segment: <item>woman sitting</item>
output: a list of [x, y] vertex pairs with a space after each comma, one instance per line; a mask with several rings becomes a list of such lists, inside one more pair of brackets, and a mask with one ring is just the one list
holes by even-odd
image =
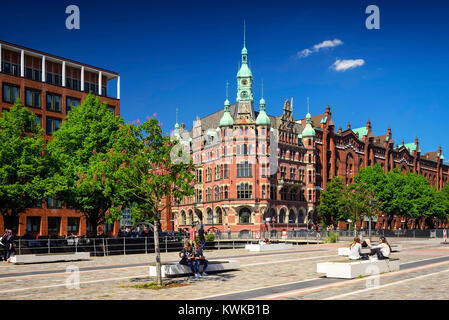
[[381, 260], [385, 259], [389, 259], [390, 254], [392, 250], [391, 251], [391, 247], [384, 236], [383, 238], [383, 236], [379, 238], [380, 244], [376, 246], [372, 246], [370, 245], [367, 247], [371, 249], [370, 255], [374, 255], [376, 254], [378, 259]]
[[355, 260], [368, 259], [367, 255], [366, 254], [362, 254], [361, 249], [362, 248], [361, 241], [359, 237], [354, 237], [354, 239], [350, 247], [349, 259], [351, 260]]

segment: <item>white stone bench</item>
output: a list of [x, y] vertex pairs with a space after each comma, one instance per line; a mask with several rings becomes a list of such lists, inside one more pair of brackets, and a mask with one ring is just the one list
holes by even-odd
[[245, 249], [246, 249], [252, 252], [268, 251], [285, 250], [289, 250], [293, 248], [293, 244], [277, 243], [275, 244], [249, 244], [245, 245]]
[[16, 255], [11, 257], [11, 262], [15, 264], [38, 263], [65, 261], [87, 260], [90, 259], [90, 252], [75, 252], [77, 253], [47, 254], [36, 254]]
[[331, 262], [327, 262], [317, 263], [317, 273], [325, 273], [327, 278], [337, 278], [352, 279], [361, 276], [366, 276], [375, 275], [388, 272], [398, 271], [400, 268], [400, 259], [386, 259], [384, 260], [348, 260]]
[[[192, 275], [190, 266], [186, 265], [182, 265], [177, 262], [172, 262], [170, 263], [163, 263], [161, 267], [161, 275], [163, 278], [168, 277], [174, 277], [179, 276]], [[209, 273], [225, 271], [236, 269], [240, 268], [240, 261], [236, 260], [208, 260], [208, 266], [205, 273]], [[149, 265], [149, 273], [150, 277], [157, 277], [156, 265]], [[202, 267], [200, 264], [200, 271], [202, 271]]]
[[[350, 248], [348, 247], [344, 247], [342, 248], [338, 248], [338, 255], [341, 256], [349, 256], [350, 252]], [[398, 252], [402, 251], [402, 245], [391, 245], [392, 252]], [[362, 248], [361, 251], [363, 253], [370, 253], [370, 249], [366, 248]]]

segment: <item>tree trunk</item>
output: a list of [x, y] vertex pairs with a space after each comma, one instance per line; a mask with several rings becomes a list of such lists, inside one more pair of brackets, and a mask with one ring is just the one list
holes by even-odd
[[154, 243], [155, 247], [156, 263], [157, 280], [157, 284], [160, 286], [162, 285], [161, 268], [160, 250], [159, 241], [159, 236], [158, 232], [159, 228], [159, 217], [155, 217], [154, 222]]

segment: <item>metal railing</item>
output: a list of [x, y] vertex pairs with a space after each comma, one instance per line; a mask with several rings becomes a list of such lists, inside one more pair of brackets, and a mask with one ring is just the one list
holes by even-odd
[[[90, 252], [92, 256], [126, 255], [129, 254], [146, 254], [155, 252], [154, 241], [154, 237], [116, 237], [114, 238], [81, 238], [59, 239], [14, 239], [14, 246], [16, 250], [16, 254], [52, 254], [72, 252]], [[268, 238], [272, 241], [290, 241], [297, 244], [306, 244], [327, 242], [329, 238], [330, 234], [338, 235], [338, 241], [350, 241], [354, 236], [354, 230], [319, 231], [302, 229], [300, 230], [288, 230], [286, 239], [282, 236], [282, 232], [274, 230], [261, 232], [260, 239]], [[248, 243], [252, 243], [258, 241], [256, 232], [252, 231], [242, 231], [244, 232], [221, 233], [214, 233], [213, 240], [210, 235], [207, 238], [205, 249], [233, 249], [242, 248]], [[443, 229], [414, 230], [371, 230], [371, 235], [374, 237], [384, 236], [388, 238], [443, 238]], [[160, 252], [172, 252], [181, 250], [185, 241], [189, 239], [188, 235], [176, 235], [164, 236], [159, 237], [160, 247]], [[359, 229], [356, 234], [366, 239], [369, 234], [367, 229]]]

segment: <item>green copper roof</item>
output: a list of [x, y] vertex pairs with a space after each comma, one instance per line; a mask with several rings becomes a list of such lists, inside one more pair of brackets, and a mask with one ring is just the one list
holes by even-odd
[[243, 63], [240, 68], [237, 74], [237, 77], [252, 77], [252, 73], [248, 66], [248, 64], [244, 63]]
[[352, 129], [353, 132], [357, 134], [358, 132], [359, 138], [361, 141], [363, 137], [364, 136], [368, 134], [368, 129], [366, 127], [362, 127], [360, 128]]
[[311, 123], [311, 116], [309, 112], [306, 116], [306, 125], [302, 133], [302, 136], [305, 137], [314, 136], [316, 135], [315, 131], [312, 126]]
[[442, 153], [441, 154], [439, 153], [438, 152], [437, 157], [439, 157], [439, 159], [444, 160], [444, 157]]
[[407, 148], [408, 149], [410, 153], [416, 150], [417, 145], [414, 142], [410, 143], [404, 144], [405, 148]]
[[229, 111], [225, 111], [221, 119], [220, 120], [219, 126], [232, 126], [233, 124], [233, 120], [232, 116], [231, 116]]
[[322, 119], [320, 123], [326, 123], [327, 119], [327, 115], [326, 117]]

